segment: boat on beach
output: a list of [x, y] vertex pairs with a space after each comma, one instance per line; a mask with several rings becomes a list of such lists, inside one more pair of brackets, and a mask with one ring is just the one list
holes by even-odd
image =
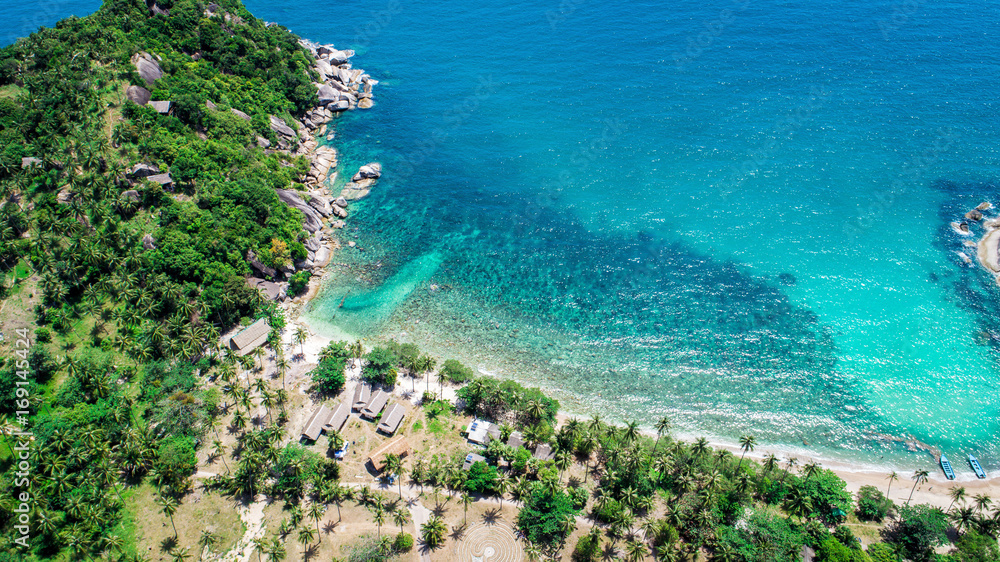
[[983, 479], [987, 477], [985, 472], [976, 457], [970, 454], [968, 457], [968, 461], [970, 465], [975, 472], [978, 478]]
[[955, 480], [955, 473], [951, 464], [949, 460], [943, 455], [941, 455], [940, 460], [940, 465], [945, 475], [948, 480]]

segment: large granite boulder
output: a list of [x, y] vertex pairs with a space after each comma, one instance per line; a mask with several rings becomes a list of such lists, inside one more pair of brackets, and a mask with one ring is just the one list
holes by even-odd
[[273, 278], [277, 275], [277, 271], [273, 268], [267, 266], [260, 261], [252, 249], [248, 249], [246, 258], [250, 265], [255, 269], [266, 276], [266, 277]]
[[330, 63], [320, 57], [316, 62], [316, 69], [320, 74], [324, 80], [330, 77], [334, 72], [333, 68]]
[[290, 127], [284, 120], [273, 115], [270, 115], [270, 125], [273, 131], [283, 136], [290, 138], [295, 138], [296, 134], [295, 130]]
[[353, 176], [352, 181], [357, 182], [364, 179], [378, 179], [381, 175], [381, 164], [376, 162], [361, 166], [358, 172]]
[[140, 76], [147, 84], [147, 86], [152, 86], [155, 81], [162, 77], [163, 73], [157, 61], [150, 55], [144, 52], [140, 52], [132, 57], [132, 63], [136, 66], [137, 72]]
[[161, 173], [160, 169], [149, 164], [143, 163], [137, 163], [129, 169], [127, 175], [131, 178], [137, 180], [157, 175]]
[[319, 103], [322, 105], [326, 105], [335, 103], [341, 100], [343, 93], [326, 84], [322, 84], [318, 89], [318, 93]]
[[145, 105], [151, 100], [151, 93], [148, 89], [138, 86], [130, 85], [126, 92], [126, 98], [130, 101], [140, 106]]
[[339, 50], [333, 49], [328, 53], [327, 59], [331, 65], [339, 66], [348, 63], [350, 58], [356, 53], [352, 50]]
[[276, 192], [282, 202], [302, 212], [305, 218], [303, 228], [310, 233], [318, 231], [322, 228], [322, 219], [319, 213], [302, 198], [297, 192], [289, 190], [277, 189]]
[[246, 113], [234, 108], [229, 109], [233, 114], [242, 119], [246, 121], [250, 121], [251, 117], [247, 114]]

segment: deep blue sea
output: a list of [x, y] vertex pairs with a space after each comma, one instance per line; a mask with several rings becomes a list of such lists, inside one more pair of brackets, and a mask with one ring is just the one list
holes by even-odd
[[[994, 2], [744, 0], [610, 3], [584, 0], [479, 2], [322, 2], [247, 0], [251, 12], [315, 40], [358, 51], [354, 62], [379, 80], [374, 109], [347, 113], [336, 123], [343, 176], [367, 161], [381, 161], [385, 174], [368, 198], [352, 207], [345, 236], [360, 247], [336, 254], [323, 291], [306, 312], [313, 329], [333, 337], [363, 337], [369, 345], [387, 337], [416, 342], [443, 358], [457, 357], [485, 371], [543, 386], [556, 393], [570, 412], [651, 423], [666, 413], [683, 433], [729, 441], [750, 432], [761, 442], [819, 458], [910, 467], [934, 462], [886, 436], [916, 438], [956, 458], [975, 452], [989, 468], [1000, 468], [1000, 318], [1000, 287], [982, 269], [964, 262], [976, 253], [947, 225], [984, 200], [998, 204], [1000, 51], [994, 38], [1000, 9]], [[42, 23], [92, 10], [97, 2], [54, 3], [47, 21], [26, 8], [0, 7], [4, 21]], [[24, 34], [15, 24], [3, 32]]]

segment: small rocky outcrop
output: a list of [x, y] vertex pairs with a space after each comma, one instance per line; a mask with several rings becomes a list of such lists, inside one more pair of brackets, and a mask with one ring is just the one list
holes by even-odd
[[141, 78], [146, 82], [147, 86], [152, 86], [155, 81], [162, 77], [163, 73], [156, 59], [146, 52], [140, 52], [133, 56], [131, 60]]
[[151, 235], [147, 233], [142, 237], [142, 243], [144, 250], [152, 250], [156, 249], [156, 241]]
[[378, 179], [381, 175], [381, 163], [374, 162], [361, 166], [358, 172], [353, 176], [352, 181], [357, 182], [364, 179]]
[[246, 257], [249, 264], [255, 269], [266, 276], [266, 277], [273, 278], [277, 275], [277, 271], [273, 268], [267, 266], [260, 261], [252, 249], [248, 249]]
[[151, 100], [151, 92], [145, 88], [140, 86], [130, 85], [126, 92], [126, 98], [130, 101], [140, 106], [145, 105]]
[[35, 157], [23, 157], [21, 161], [21, 168], [24, 169], [42, 165], [42, 159]]
[[965, 218], [969, 220], [976, 221], [980, 221], [983, 217], [983, 213], [978, 209], [974, 209], [965, 214]]
[[282, 119], [273, 115], [270, 115], [270, 126], [272, 130], [278, 134], [293, 140], [296, 136], [296, 132]]
[[160, 174], [160, 169], [149, 164], [143, 163], [137, 163], [130, 168], [127, 174], [128, 177], [134, 180], [141, 180], [141, 179]]
[[318, 231], [322, 228], [322, 219], [318, 212], [311, 206], [295, 191], [281, 189], [277, 189], [276, 192], [280, 200], [286, 204], [302, 212], [305, 217], [303, 228], [307, 231], [311, 233]]
[[230, 112], [237, 116], [245, 121], [250, 121], [251, 117], [247, 114], [244, 112], [234, 108], [230, 108]]

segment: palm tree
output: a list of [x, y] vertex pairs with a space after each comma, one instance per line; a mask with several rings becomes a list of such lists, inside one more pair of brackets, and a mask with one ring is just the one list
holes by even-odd
[[800, 523], [812, 512], [812, 504], [810, 498], [800, 487], [796, 486], [791, 491], [785, 501], [784, 507], [789, 514], [800, 517]]
[[373, 520], [377, 526], [377, 536], [380, 537], [380, 531], [381, 527], [385, 522], [385, 510], [380, 504], [376, 504], [375, 508], [373, 510]]
[[474, 501], [472, 497], [467, 493], [463, 493], [460, 497], [460, 503], [462, 504], [464, 513], [463, 518], [463, 525], [467, 524], [467, 513], [468, 507]]
[[950, 512], [952, 507], [954, 503], [963, 501], [966, 496], [966, 488], [959, 486], [954, 486], [950, 488], [949, 495], [952, 500], [945, 512]]
[[921, 484], [925, 483], [928, 479], [929, 474], [927, 470], [923, 469], [914, 471], [912, 478], [915, 482], [911, 490], [910, 496], [908, 498], [906, 505], [909, 505], [916, 487]]
[[209, 548], [215, 544], [217, 540], [216, 535], [211, 531], [207, 529], [203, 529], [199, 538], [198, 543], [203, 548]]
[[278, 562], [284, 558], [286, 554], [285, 548], [283, 542], [278, 537], [274, 537], [271, 542], [267, 550], [268, 560], [270, 562]]
[[315, 537], [315, 533], [311, 527], [303, 527], [299, 529], [297, 541], [302, 545], [305, 557], [308, 558], [309, 549], [308, 546]]
[[403, 526], [408, 523], [410, 519], [408, 511], [404, 508], [394, 510], [392, 517], [395, 524], [399, 525], [401, 534], [403, 531]]
[[692, 452], [694, 456], [700, 458], [708, 453], [709, 449], [708, 445], [708, 441], [703, 437], [699, 437], [696, 441], [692, 448]]
[[429, 548], [434, 549], [441, 545], [444, 539], [447, 529], [442, 519], [437, 516], [433, 516], [421, 526], [422, 539]]
[[756, 443], [756, 440], [754, 436], [749, 434], [741, 436], [740, 440], [739, 440], [742, 451], [743, 451], [741, 455], [740, 460], [738, 464], [737, 471], [741, 468], [742, 462], [746, 453], [753, 451]]
[[364, 348], [363, 344], [361, 340], [357, 340], [348, 346], [348, 352], [350, 353], [352, 360], [352, 368], [354, 367], [364, 354]]
[[633, 421], [631, 422], [627, 422], [623, 431], [622, 440], [626, 445], [628, 445], [636, 442], [639, 436], [638, 422]]
[[[315, 521], [317, 534], [319, 534], [319, 523], [323, 516], [326, 510], [326, 506], [321, 503], [317, 501], [313, 501], [309, 507], [308, 513], [310, 517]], [[321, 541], [321, 534], [320, 536], [320, 543]]]
[[638, 540], [631, 539], [626, 542], [626, 556], [625, 560], [629, 562], [640, 562], [645, 558], [646, 550], [646, 545]]
[[338, 521], [342, 521], [341, 512], [341, 508], [342, 502], [346, 499], [348, 499], [350, 494], [349, 489], [339, 484], [335, 484], [330, 490], [330, 497], [338, 507]]
[[163, 512], [170, 520], [174, 533], [175, 540], [178, 536], [176, 528], [174, 524], [173, 516], [176, 512], [179, 506], [178, 500], [171, 496], [160, 496], [155, 502], [160, 505]]
[[821, 467], [815, 462], [811, 462], [806, 464], [803, 468], [803, 472], [806, 480], [818, 473]]
[[656, 423], [655, 427], [657, 432], [657, 439], [654, 445], [653, 451], [655, 451], [658, 445], [660, 438], [670, 430], [671, 424], [670, 419], [666, 416], [664, 416]]
[[561, 482], [562, 473], [572, 466], [573, 461], [573, 457], [569, 450], [560, 449], [555, 453], [554, 464], [559, 470], [559, 481]]
[[891, 488], [892, 483], [897, 480], [899, 479], [899, 478], [898, 474], [894, 471], [892, 471], [887, 478], [889, 480], [889, 484], [887, 488], [886, 497], [889, 498], [889, 492]]
[[977, 510], [981, 515], [985, 507], [987, 508], [992, 504], [992, 500], [987, 494], [982, 493], [976, 494], [973, 498]]
[[299, 325], [294, 332], [293, 340], [295, 344], [300, 345], [300, 355], [304, 356], [304, 343], [308, 337], [308, 334], [304, 328]]
[[792, 470], [797, 463], [797, 458], [792, 457], [786, 460], [786, 472], [782, 476], [781, 480], [779, 481], [782, 485], [787, 476]]
[[385, 457], [385, 470], [387, 474], [394, 474], [397, 480], [399, 487], [399, 497], [402, 499], [401, 485], [404, 477], [405, 471], [401, 457], [398, 455], [390, 454]]
[[173, 562], [185, 562], [190, 556], [188, 547], [183, 549], [175, 550], [171, 553]]
[[499, 500], [500, 508], [502, 511], [502, 505], [504, 497], [504, 494], [510, 491], [512, 483], [511, 482], [510, 477], [505, 474], [500, 474], [494, 483], [494, 491]]
[[969, 527], [975, 522], [976, 518], [972, 507], [964, 506], [955, 511], [950, 517], [955, 525], [956, 530], [960, 533]]

